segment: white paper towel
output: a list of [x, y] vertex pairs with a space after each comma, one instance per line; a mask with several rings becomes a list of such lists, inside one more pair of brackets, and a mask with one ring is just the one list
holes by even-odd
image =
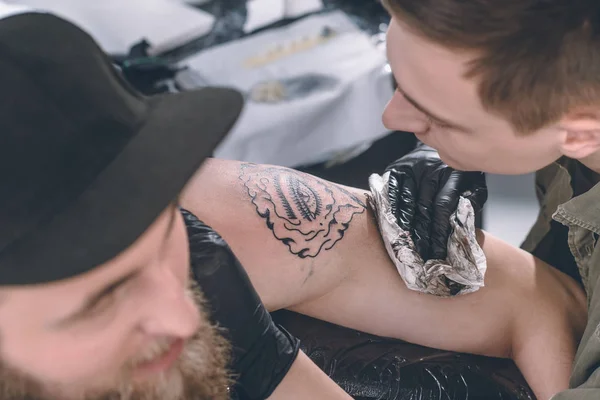
[[379, 227], [387, 252], [394, 263], [400, 275], [409, 289], [442, 297], [446, 297], [474, 292], [484, 286], [484, 279], [487, 266], [486, 258], [476, 239], [474, 210], [469, 200], [461, 198], [456, 212], [451, 215], [450, 223], [453, 230], [448, 243], [448, 256], [446, 260], [429, 260], [425, 263], [418, 253], [412, 240], [410, 233], [400, 228], [391, 210], [388, 194], [389, 171], [382, 176], [373, 173], [369, 180], [372, 197], [371, 206], [376, 214]]
[[257, 29], [287, 18], [295, 18], [310, 13], [319, 11], [324, 8], [322, 0], [249, 0], [247, 3], [247, 18], [244, 28], [245, 32], [251, 32]]

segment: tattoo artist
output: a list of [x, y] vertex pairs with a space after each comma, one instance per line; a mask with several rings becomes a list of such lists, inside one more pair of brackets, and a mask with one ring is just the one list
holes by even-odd
[[484, 175], [478, 171], [510, 175], [536, 172], [536, 192], [542, 208], [538, 218], [522, 246], [525, 250], [575, 279], [587, 294], [588, 324], [576, 354], [569, 388], [552, 399], [600, 399], [600, 343], [599, 339], [600, 302], [595, 294], [600, 282], [599, 212], [600, 186], [600, 75], [598, 69], [600, 53], [600, 1], [584, 0], [574, 2], [529, 0], [510, 2], [495, 0], [468, 2], [456, 0], [382, 0], [392, 17], [387, 38], [387, 56], [398, 87], [384, 114], [384, 123], [391, 130], [414, 132], [423, 144], [388, 167], [395, 186], [389, 192], [399, 224], [411, 233], [424, 259], [445, 258], [449, 233], [448, 216], [455, 210], [459, 196], [465, 195], [479, 211], [487, 197]]

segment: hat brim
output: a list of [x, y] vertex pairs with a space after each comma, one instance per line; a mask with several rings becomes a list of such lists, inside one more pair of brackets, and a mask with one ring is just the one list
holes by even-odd
[[80, 196], [61, 213], [54, 216], [25, 237], [12, 244], [2, 257], [2, 269], [12, 273], [0, 275], [0, 285], [38, 284], [67, 279], [87, 272], [112, 259], [133, 244], [177, 197], [188, 181], [234, 125], [243, 107], [243, 96], [235, 90], [220, 88], [205, 88], [200, 90], [159, 96], [147, 99], [149, 110], [145, 122], [136, 135]]

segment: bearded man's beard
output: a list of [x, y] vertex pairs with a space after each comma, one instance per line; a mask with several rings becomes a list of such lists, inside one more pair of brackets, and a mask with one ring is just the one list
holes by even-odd
[[210, 323], [206, 315], [204, 298], [199, 290], [195, 287], [190, 290], [190, 295], [195, 297], [201, 318], [201, 328], [187, 343], [179, 359], [171, 370], [143, 383], [134, 382], [131, 377], [131, 371], [125, 370], [114, 384], [100, 388], [87, 387], [75, 390], [72, 385], [66, 385], [62, 388], [33, 378], [0, 362], [0, 399], [5, 400], [224, 400], [229, 399], [229, 388], [232, 384], [227, 368], [230, 347], [217, 328]]

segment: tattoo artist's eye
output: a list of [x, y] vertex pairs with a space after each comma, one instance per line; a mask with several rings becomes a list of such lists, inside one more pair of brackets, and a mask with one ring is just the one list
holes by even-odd
[[428, 122], [430, 126], [431, 127], [435, 127], [443, 129], [447, 129], [451, 127], [450, 126], [444, 123], [438, 121], [429, 116], [428, 117]]

